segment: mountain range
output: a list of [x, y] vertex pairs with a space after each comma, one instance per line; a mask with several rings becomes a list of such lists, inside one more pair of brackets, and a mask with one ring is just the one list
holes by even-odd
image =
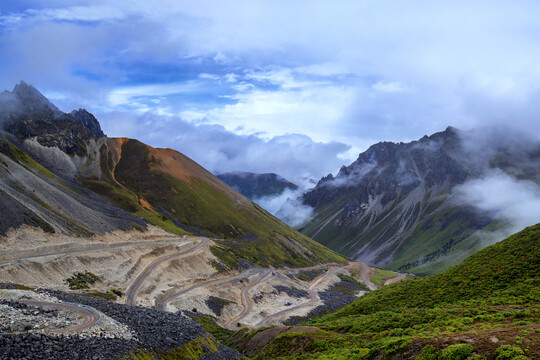
[[105, 137], [95, 116], [82, 109], [64, 114], [32, 86], [22, 82], [11, 91], [0, 93], [0, 123], [3, 129], [0, 150], [0, 233], [4, 234], [24, 224], [41, 227], [45, 231], [84, 236], [120, 229], [144, 229], [149, 222], [177, 234], [200, 234], [222, 239], [211, 250], [228, 266], [235, 269], [239, 258], [253, 264], [268, 265], [306, 265], [327, 261], [342, 261], [343, 258], [287, 226], [184, 155], [174, 150], [153, 148], [134, 139]]
[[[498, 216], [498, 210], [476, 208], [471, 196], [475, 197], [493, 174], [533, 187], [540, 184], [540, 144], [523, 137], [509, 140], [510, 136], [497, 138], [486, 131], [468, 132], [449, 127], [445, 130], [409, 143], [380, 142], [359, 155], [358, 159], [348, 166], [343, 166], [335, 177], [330, 173], [302, 196], [302, 203], [315, 209], [313, 217], [301, 227], [300, 231], [345, 256], [400, 271], [418, 274], [429, 274], [439, 272], [460, 261], [490, 243], [484, 238], [492, 231], [503, 230], [509, 225], [507, 220]], [[466, 185], [482, 180], [481, 186], [465, 192]]]

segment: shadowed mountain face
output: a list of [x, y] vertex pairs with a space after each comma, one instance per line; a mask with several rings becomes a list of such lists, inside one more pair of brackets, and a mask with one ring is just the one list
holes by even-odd
[[46, 232], [80, 236], [89, 236], [95, 233], [101, 234], [118, 229], [125, 230], [133, 229], [133, 225], [143, 228], [147, 227], [145, 221], [117, 207], [96, 194], [81, 187], [75, 180], [79, 168], [84, 166], [84, 158], [87, 144], [104, 135], [96, 119], [85, 110], [81, 109], [68, 114], [62, 112], [33, 87], [21, 81], [11, 92], [7, 91], [0, 93], [0, 135], [2, 139], [0, 143], [0, 235], [6, 235], [9, 229], [15, 229], [24, 224], [40, 227]]
[[21, 139], [35, 138], [42, 145], [49, 147], [57, 147], [69, 154], [76, 154], [81, 156], [85, 154], [83, 142], [91, 138], [97, 138], [106, 136], [101, 129], [99, 124], [95, 117], [82, 108], [68, 114], [62, 112], [31, 85], [22, 82], [15, 86], [12, 92], [5, 91], [0, 94], [0, 123], [6, 131]]
[[395, 269], [420, 273], [431, 273], [440, 271], [483, 247], [477, 231], [496, 229], [502, 225], [491, 213], [476, 211], [455, 193], [455, 186], [480, 177], [495, 168], [521, 179], [529, 179], [538, 182], [540, 158], [538, 154], [538, 145], [527, 150], [520, 150], [507, 144], [479, 150], [463, 142], [467, 134], [450, 127], [443, 131], [410, 143], [383, 142], [372, 146], [350, 165], [342, 167], [336, 177], [329, 175], [321, 179], [315, 188], [303, 195], [303, 203], [315, 208], [315, 217], [302, 227], [301, 231], [327, 246], [347, 256], [381, 266], [390, 266]]
[[269, 173], [259, 174], [247, 172], [233, 172], [216, 175], [218, 178], [251, 200], [269, 196], [273, 196], [281, 194], [286, 189], [296, 190], [299, 187], [278, 175], [273, 173]]
[[41, 227], [45, 231], [82, 236], [122, 229], [144, 228], [148, 222], [178, 234], [192, 233], [221, 238], [211, 250], [229, 267], [236, 268], [239, 258], [263, 265], [308, 265], [318, 262], [343, 261], [343, 258], [284, 224], [187, 157], [171, 149], [156, 149], [130, 138], [106, 138], [93, 115], [82, 109], [67, 114], [60, 111], [32, 86], [21, 82], [13, 91], [0, 93], [0, 122], [4, 129], [0, 146], [0, 234], [6, 234], [10, 228], [16, 228], [24, 224]]

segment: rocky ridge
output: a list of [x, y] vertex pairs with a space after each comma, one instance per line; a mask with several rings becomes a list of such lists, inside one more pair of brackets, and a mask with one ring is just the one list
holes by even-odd
[[303, 203], [316, 209], [314, 217], [299, 230], [341, 254], [382, 267], [393, 266], [395, 270], [428, 273], [442, 270], [481, 248], [481, 242], [475, 233], [489, 226], [496, 229], [499, 225], [490, 213], [477, 211], [457, 197], [452, 188], [471, 179], [479, 178], [491, 169], [499, 169], [517, 178], [528, 179], [538, 182], [540, 158], [535, 151], [540, 148], [537, 144], [526, 150], [517, 149], [512, 143], [502, 143], [494, 150], [472, 148], [463, 141], [468, 134], [449, 126], [445, 131], [408, 143], [383, 142], [374, 145], [360, 155], [351, 165], [342, 167], [336, 176], [330, 174], [319, 181], [316, 187], [305, 193], [302, 198]]

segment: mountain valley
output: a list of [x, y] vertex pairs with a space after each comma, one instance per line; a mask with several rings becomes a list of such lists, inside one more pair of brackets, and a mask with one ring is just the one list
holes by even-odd
[[[33, 87], [21, 81], [11, 92], [0, 93], [0, 122], [3, 126], [0, 150], [0, 354], [3, 358], [158, 359], [233, 359], [245, 356], [279, 358], [436, 359], [455, 345], [474, 344], [470, 351], [494, 360], [499, 344], [532, 357], [538, 354], [538, 226], [534, 226], [498, 244], [490, 246], [450, 270], [442, 270], [484, 246], [476, 237], [478, 230], [501, 229], [505, 224], [493, 215], [465, 205], [452, 189], [486, 173], [470, 155], [462, 156], [459, 131], [452, 128], [409, 144], [381, 143], [373, 146], [349, 167], [343, 167], [336, 177], [325, 177], [301, 199], [315, 210], [315, 217], [300, 230], [312, 238], [294, 230], [177, 150], [155, 148], [129, 138], [106, 138], [96, 118], [84, 109], [64, 114]], [[536, 147], [520, 153], [501, 145], [504, 150], [486, 157], [487, 169], [495, 167], [524, 181], [538, 183]], [[273, 194], [294, 186], [275, 174], [251, 175], [252, 195], [278, 187]], [[441, 273], [425, 279], [410, 274]]]
[[[64, 333], [78, 338], [71, 348], [94, 347], [103, 359], [112, 356], [103, 348], [109, 345], [128, 358], [135, 358], [148, 349], [148, 356], [196, 350], [203, 359], [230, 352], [202, 329], [197, 330], [199, 336], [163, 344], [141, 341], [145, 335], [121, 316], [120, 324], [107, 317], [110, 301], [126, 307], [113, 307], [117, 313], [139, 311], [134, 317], [147, 316], [140, 307], [157, 309], [171, 313], [189, 312], [198, 321], [209, 321], [230, 331], [285, 323], [344, 306], [358, 296], [377, 287], [369, 279], [380, 271], [363, 264], [351, 262], [285, 225], [256, 204], [231, 188], [189, 158], [174, 150], [153, 148], [133, 139], [105, 137], [95, 117], [83, 110], [67, 114], [60, 111], [32, 86], [22, 82], [12, 91], [1, 93], [3, 131], [0, 149], [0, 284], [0, 302], [11, 315], [0, 322], [1, 354], [12, 356], [22, 335], [23, 354], [44, 341], [55, 342], [52, 353], [59, 357], [69, 343], [57, 336]], [[189, 317], [178, 315], [181, 326], [194, 326]], [[51, 323], [43, 313], [60, 318]], [[111, 337], [121, 339], [115, 344], [106, 345]], [[397, 273], [385, 273], [386, 278], [399, 278]], [[43, 291], [51, 293], [52, 298], [42, 298]], [[13, 316], [21, 325], [13, 328]]]

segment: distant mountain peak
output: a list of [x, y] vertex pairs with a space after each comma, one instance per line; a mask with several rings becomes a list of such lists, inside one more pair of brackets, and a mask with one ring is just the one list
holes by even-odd
[[19, 101], [19, 105], [21, 106], [20, 112], [42, 112], [47, 110], [52, 111], [55, 116], [59, 116], [63, 113], [53, 104], [40, 92], [34, 87], [30, 85], [23, 81], [15, 86], [11, 93], [16, 96]]
[[75, 153], [82, 156], [86, 153], [83, 143], [87, 139], [105, 137], [96, 118], [90, 113], [83, 109], [75, 110], [68, 114], [61, 111], [33, 86], [22, 81], [11, 90], [0, 93], [0, 123], [5, 131], [21, 139], [36, 138], [40, 144], [49, 147], [57, 147], [69, 154]]

